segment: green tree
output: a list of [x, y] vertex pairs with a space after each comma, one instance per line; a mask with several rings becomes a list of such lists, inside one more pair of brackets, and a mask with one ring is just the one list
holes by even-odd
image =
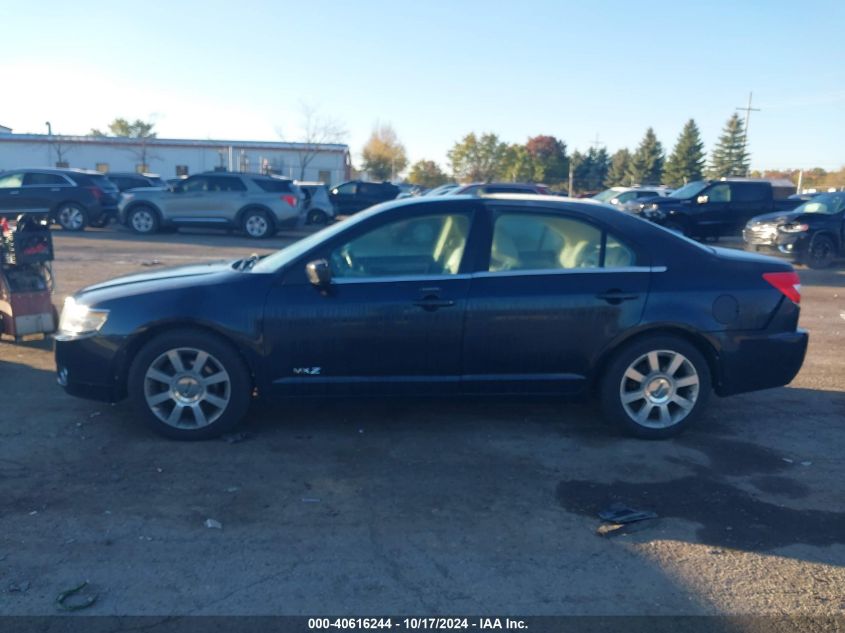
[[419, 160], [411, 166], [409, 174], [407, 179], [409, 183], [428, 188], [436, 187], [446, 183], [450, 180], [447, 175], [434, 160]]
[[506, 143], [500, 141], [497, 135], [490, 133], [485, 133], [478, 138], [474, 133], [470, 133], [454, 145], [447, 155], [449, 159], [450, 166], [456, 179], [463, 182], [472, 181], [490, 182], [500, 176], [503, 170], [508, 147]]
[[629, 166], [631, 159], [631, 152], [626, 148], [622, 148], [613, 154], [610, 159], [610, 163], [607, 175], [604, 184], [607, 187], [626, 185], [630, 182], [628, 175]]
[[654, 132], [653, 128], [649, 127], [639, 146], [631, 158], [627, 173], [631, 184], [655, 185], [661, 183], [665, 155], [662, 145], [658, 140]]
[[743, 119], [735, 112], [728, 120], [718, 141], [711, 155], [711, 164], [709, 170], [709, 175], [714, 178], [734, 176], [746, 176], [749, 170], [750, 161], [746, 148], [746, 140], [744, 130]]
[[505, 180], [512, 182], [532, 182], [535, 178], [535, 161], [524, 145], [514, 144], [507, 147], [503, 155], [502, 162], [502, 166], [498, 176]]
[[389, 123], [376, 126], [362, 151], [362, 167], [374, 180], [386, 180], [394, 178], [407, 166], [408, 162], [404, 145], [399, 141], [395, 131]]
[[[149, 151], [148, 140], [156, 138], [157, 134], [153, 131], [154, 123], [136, 119], [133, 123], [123, 118], [116, 118], [107, 126], [111, 136], [118, 137], [136, 139], [138, 144], [125, 148], [134, 155], [137, 161], [136, 169], [141, 172], [149, 170], [149, 162], [160, 158]], [[92, 129], [88, 136], [97, 137], [106, 137], [110, 135], [97, 129]]]
[[689, 182], [702, 179], [705, 163], [704, 145], [701, 139], [700, 132], [694, 120], [690, 119], [685, 125], [677, 141], [672, 153], [666, 162], [663, 178], [664, 183], [672, 187], [679, 187]]
[[566, 151], [566, 145], [563, 141], [549, 135], [540, 135], [528, 139], [525, 146], [526, 151], [533, 161], [533, 175], [531, 180], [548, 184], [560, 184], [568, 180], [569, 160]]
[[584, 155], [576, 151], [573, 155], [572, 159], [574, 167], [574, 189], [579, 192], [591, 192], [600, 190], [607, 177], [610, 163], [610, 158], [605, 148], [599, 148], [591, 147]]

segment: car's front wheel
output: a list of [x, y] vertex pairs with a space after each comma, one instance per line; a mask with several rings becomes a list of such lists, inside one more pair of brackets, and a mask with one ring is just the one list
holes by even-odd
[[835, 244], [831, 238], [825, 235], [817, 235], [811, 240], [806, 257], [806, 262], [809, 267], [815, 269], [822, 269], [827, 268], [832, 264], [835, 257], [836, 249]]
[[323, 225], [327, 224], [329, 219], [328, 214], [324, 211], [320, 209], [313, 209], [308, 212], [307, 219], [307, 224], [316, 225]]
[[236, 351], [224, 340], [210, 333], [187, 330], [175, 330], [159, 335], [143, 347], [132, 362], [128, 378], [128, 390], [131, 403], [142, 419], [157, 432], [173, 439], [192, 440], [212, 438], [231, 430], [241, 422], [249, 407], [252, 392], [249, 372]]
[[60, 205], [55, 213], [55, 220], [64, 230], [71, 231], [80, 231], [84, 229], [88, 223], [88, 215], [86, 209], [77, 203], [67, 202]]
[[659, 439], [674, 436], [694, 422], [706, 404], [711, 388], [711, 378], [707, 361], [697, 348], [685, 340], [671, 336], [655, 336], [644, 338], [625, 346], [615, 354], [607, 366], [600, 385], [601, 405], [606, 418], [622, 427], [628, 433], [645, 439]]
[[138, 234], [146, 235], [155, 233], [159, 230], [160, 224], [156, 211], [150, 207], [146, 206], [136, 206], [129, 211], [127, 218], [127, 223], [131, 230]]

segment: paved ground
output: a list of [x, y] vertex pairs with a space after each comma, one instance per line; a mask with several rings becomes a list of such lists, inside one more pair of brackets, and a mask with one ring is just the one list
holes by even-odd
[[[845, 273], [801, 271], [804, 288], [802, 324], [812, 332], [809, 356], [801, 374], [790, 387], [715, 401], [704, 421], [680, 440], [652, 443], [621, 438], [600, 422], [593, 406], [550, 402], [413, 401], [349, 402], [254, 409], [246, 442], [175, 443], [153, 436], [133, 420], [125, 405], [111, 406], [69, 398], [55, 384], [50, 342], [0, 347], [0, 614], [51, 614], [57, 593], [86, 579], [100, 596], [92, 614], [514, 613], [557, 614], [845, 613]], [[168, 235], [144, 239], [106, 229], [78, 235], [56, 233], [58, 300], [84, 284], [140, 269], [155, 260], [167, 265], [248, 254], [257, 243], [226, 235]], [[655, 510], [661, 518], [609, 536], [599, 536], [596, 512], [614, 500]], [[259, 245], [271, 249], [295, 238], [291, 235]], [[208, 518], [221, 522], [222, 530], [204, 527]]]

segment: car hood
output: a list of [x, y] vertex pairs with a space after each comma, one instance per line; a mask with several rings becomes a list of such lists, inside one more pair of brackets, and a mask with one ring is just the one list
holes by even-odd
[[780, 211], [756, 216], [749, 221], [749, 224], [770, 223], [777, 224], [781, 224], [793, 221], [803, 215], [799, 212], [792, 211], [790, 212], [786, 212]]
[[196, 282], [198, 277], [205, 277], [216, 274], [233, 273], [232, 260], [215, 262], [160, 269], [153, 271], [119, 277], [86, 287], [77, 294], [82, 294], [106, 290], [117, 289], [142, 284], [167, 282], [173, 280], [185, 280], [189, 278], [191, 283]]

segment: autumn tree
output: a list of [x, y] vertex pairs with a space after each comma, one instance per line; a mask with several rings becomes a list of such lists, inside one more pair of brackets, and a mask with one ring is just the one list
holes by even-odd
[[160, 157], [150, 152], [148, 141], [156, 138], [157, 133], [153, 131], [154, 123], [137, 119], [131, 122], [123, 118], [115, 118], [108, 126], [109, 134], [95, 128], [90, 131], [89, 136], [96, 137], [106, 137], [110, 136], [133, 139], [137, 140], [137, 146], [127, 148], [136, 158], [139, 163], [138, 167], [141, 171], [148, 169], [149, 162]]
[[390, 124], [378, 124], [362, 150], [362, 167], [374, 180], [386, 180], [395, 178], [396, 174], [404, 170], [408, 163], [405, 147], [399, 140], [395, 131]]
[[536, 167], [534, 159], [527, 150], [526, 146], [518, 144], [512, 144], [507, 147], [503, 154], [502, 165], [499, 175], [503, 180], [514, 182], [529, 182], [533, 181]]
[[411, 166], [407, 179], [409, 183], [421, 186], [427, 188], [433, 188], [447, 183], [449, 179], [447, 175], [434, 160], [419, 160]]
[[685, 125], [677, 141], [672, 153], [666, 162], [663, 178], [664, 183], [672, 187], [679, 187], [691, 181], [700, 180], [703, 174], [705, 163], [704, 147], [699, 130], [694, 120], [690, 119]]
[[503, 170], [508, 148], [507, 144], [499, 140], [498, 136], [492, 133], [485, 133], [478, 137], [474, 133], [470, 133], [454, 145], [448, 154], [451, 169], [456, 179], [463, 182], [472, 181], [489, 182], [499, 177]]
[[743, 120], [738, 114], [734, 113], [728, 120], [718, 141], [711, 155], [711, 163], [708, 174], [713, 178], [717, 178], [733, 176], [746, 176], [749, 170], [750, 160], [747, 151]]
[[653, 128], [649, 127], [637, 149], [632, 156], [629, 164], [627, 174], [631, 184], [655, 185], [660, 184], [662, 176], [665, 157], [664, 151], [654, 132]]
[[631, 159], [631, 153], [627, 148], [623, 148], [615, 152], [611, 157], [607, 176], [604, 183], [606, 187], [628, 185], [630, 181], [628, 176], [628, 172]]
[[533, 173], [529, 180], [550, 184], [558, 184], [564, 182], [568, 179], [569, 161], [566, 151], [566, 145], [563, 141], [548, 135], [539, 135], [528, 139], [524, 147], [533, 164]]

